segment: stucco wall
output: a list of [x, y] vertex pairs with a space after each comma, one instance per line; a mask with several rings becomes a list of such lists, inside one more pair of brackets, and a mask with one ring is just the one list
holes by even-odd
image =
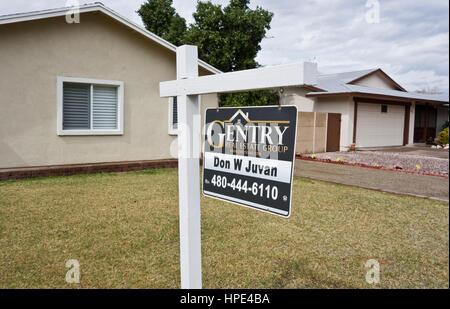
[[396, 85], [389, 80], [382, 74], [378, 72], [376, 73], [368, 76], [354, 83], [355, 85], [359, 85], [369, 87], [383, 89], [387, 89], [400, 90]]
[[314, 112], [314, 105], [315, 99], [306, 97], [307, 92], [308, 94], [312, 90], [302, 87], [291, 87], [285, 89], [283, 94], [280, 99], [280, 103], [283, 105], [296, 105], [299, 112]]
[[341, 115], [340, 150], [343, 151], [348, 150], [352, 143], [353, 135], [353, 131], [354, 103], [352, 97], [348, 96], [344, 97], [324, 98], [318, 98], [314, 110], [315, 112], [334, 113], [340, 113]]
[[[149, 160], [170, 158], [170, 145], [177, 137], [168, 135], [168, 99], [159, 98], [159, 82], [176, 79], [176, 66], [174, 53], [101, 13], [97, 12], [81, 14], [81, 24], [67, 24], [64, 17], [4, 25], [0, 25], [0, 114], [2, 118], [0, 122], [0, 168], [122, 161]], [[57, 136], [57, 109], [56, 80], [58, 76], [124, 81], [124, 134], [120, 136]], [[217, 95], [202, 96], [202, 108], [217, 106]], [[199, 75], [208, 74], [202, 68]]]

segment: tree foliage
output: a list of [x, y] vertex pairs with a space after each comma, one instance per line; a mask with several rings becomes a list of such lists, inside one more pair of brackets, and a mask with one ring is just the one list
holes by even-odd
[[[205, 61], [224, 72], [228, 72], [255, 68], [260, 66], [255, 59], [261, 48], [261, 42], [269, 28], [274, 14], [259, 7], [255, 9], [249, 9], [250, 0], [230, 0], [229, 4], [224, 7], [214, 4], [210, 1], [199, 1], [193, 16], [195, 22], [187, 27], [185, 20], [178, 15], [172, 5], [172, 0], [148, 0], [138, 11], [147, 29], [176, 45], [189, 44], [199, 46], [199, 58]], [[242, 106], [271, 105], [278, 104], [279, 98], [277, 93], [273, 91], [257, 91], [235, 94], [220, 94], [220, 106]]]
[[186, 31], [187, 31], [186, 20], [180, 16], [172, 6], [173, 0], [149, 0], [141, 5], [140, 9], [137, 12], [140, 16], [147, 30], [148, 30], [177, 46], [184, 44]]
[[279, 95], [277, 91], [269, 90], [260, 90], [262, 91], [243, 92], [239, 93], [227, 94], [220, 94], [219, 97], [220, 106], [225, 107], [252, 106], [279, 105]]
[[260, 44], [270, 26], [273, 14], [258, 7], [254, 11], [248, 7], [250, 0], [231, 0], [228, 6], [223, 8], [210, 2], [198, 2], [196, 11], [193, 15], [195, 21], [189, 28], [186, 38], [186, 43], [191, 44], [196, 44], [199, 48], [199, 57], [212, 65], [225, 72], [255, 68], [258, 64], [255, 59], [261, 48]]

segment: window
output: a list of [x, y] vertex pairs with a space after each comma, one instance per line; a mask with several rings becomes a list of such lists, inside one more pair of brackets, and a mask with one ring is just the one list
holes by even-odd
[[168, 116], [169, 121], [168, 134], [171, 135], [177, 135], [178, 125], [178, 106], [177, 97], [171, 97], [173, 98], [169, 98], [169, 118]]
[[387, 113], [388, 111], [388, 106], [386, 105], [381, 105], [381, 113]]
[[123, 135], [123, 82], [86, 79], [76, 78], [58, 77], [57, 87], [58, 91], [58, 135]]
[[[179, 123], [178, 110], [178, 98], [176, 97], [171, 97], [170, 99], [169, 97], [168, 112], [168, 134], [171, 135], [178, 135]], [[202, 98], [200, 95], [198, 98], [198, 103], [201, 108], [202, 105]]]

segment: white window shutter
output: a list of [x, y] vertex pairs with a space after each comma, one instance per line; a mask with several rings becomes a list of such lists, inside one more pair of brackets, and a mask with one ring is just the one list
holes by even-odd
[[92, 106], [93, 112], [93, 129], [118, 129], [118, 104], [117, 87], [97, 86], [93, 86], [93, 102]]
[[90, 85], [81, 84], [77, 84], [63, 83], [63, 130], [90, 129]]

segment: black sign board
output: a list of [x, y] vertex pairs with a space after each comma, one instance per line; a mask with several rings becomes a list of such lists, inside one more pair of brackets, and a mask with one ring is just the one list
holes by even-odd
[[295, 146], [297, 126], [297, 108], [293, 106], [232, 108], [207, 109], [205, 120], [205, 144], [203, 166], [203, 195], [219, 199], [286, 217], [290, 217], [293, 172], [295, 156]]

